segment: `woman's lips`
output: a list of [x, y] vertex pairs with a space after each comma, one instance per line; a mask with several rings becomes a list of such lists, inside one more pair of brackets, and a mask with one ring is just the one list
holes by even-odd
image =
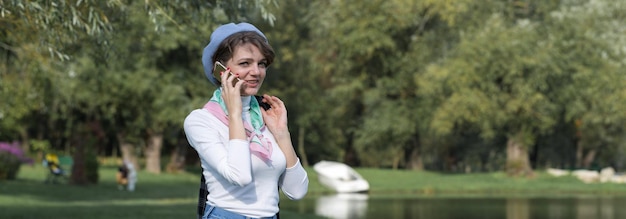
[[259, 81], [257, 80], [245, 80], [245, 81], [248, 86], [252, 86], [253, 87], [258, 85], [259, 83]]

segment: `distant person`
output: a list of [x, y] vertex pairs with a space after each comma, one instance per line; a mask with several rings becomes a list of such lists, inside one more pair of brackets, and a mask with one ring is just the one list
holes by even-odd
[[126, 166], [128, 171], [128, 175], [127, 177], [128, 179], [127, 190], [132, 192], [136, 189], [135, 188], [137, 181], [137, 173], [133, 163], [131, 162], [127, 162]]
[[127, 187], [128, 183], [128, 169], [125, 164], [123, 164], [118, 167], [118, 170], [116, 174], [116, 181], [118, 185], [118, 189], [120, 190], [124, 190]]
[[[294, 150], [287, 124], [287, 112], [284, 103], [277, 97], [268, 95], [256, 96], [265, 78], [267, 69], [274, 59], [274, 51], [263, 33], [254, 26], [247, 23], [230, 23], [218, 27], [211, 35], [209, 44], [204, 48], [202, 59], [206, 76], [218, 88], [214, 90], [210, 100], [203, 108], [192, 111], [184, 120], [184, 129], [190, 145], [197, 151], [201, 161], [207, 194], [201, 194], [199, 207], [205, 209], [200, 213], [203, 218], [276, 218], [279, 211], [279, 188], [289, 199], [302, 199], [308, 191], [308, 176]], [[216, 62], [222, 63], [226, 68], [217, 72], [215, 77], [213, 71]]]
[[118, 185], [118, 189], [123, 190], [131, 191], [131, 192], [135, 190], [135, 186], [137, 181], [137, 174], [133, 164], [130, 162], [125, 161], [119, 168], [118, 166], [118, 171], [116, 174], [116, 180]]

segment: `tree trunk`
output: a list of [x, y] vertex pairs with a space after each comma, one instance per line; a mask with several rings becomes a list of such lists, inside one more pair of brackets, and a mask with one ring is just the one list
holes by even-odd
[[125, 162], [129, 162], [133, 163], [133, 165], [136, 171], [140, 170], [140, 166], [138, 164], [134, 151], [134, 145], [126, 141], [125, 135], [122, 133], [118, 133], [117, 136], [119, 144], [120, 150], [122, 156], [122, 160]]
[[419, 171], [424, 170], [423, 160], [422, 160], [420, 155], [418, 146], [413, 146], [406, 154], [408, 155], [406, 159], [407, 164], [406, 165], [406, 169]]
[[582, 137], [582, 132], [581, 128], [582, 124], [582, 120], [580, 119], [576, 119], [574, 125], [575, 123], [575, 127], [576, 133], [575, 131], [576, 159], [576, 168], [578, 168], [582, 167], [583, 148]]
[[[403, 156], [402, 157], [402, 153], [397, 152], [392, 154], [394, 154], [394, 155], [392, 159], [392, 168], [393, 170], [397, 170], [399, 166]], [[396, 151], [400, 151], [402, 150], [398, 150]]]
[[30, 138], [28, 132], [26, 129], [26, 128], [21, 127], [20, 129], [19, 127], [19, 131], [21, 139], [20, 146], [23, 151], [26, 152], [30, 151], [29, 149], [30, 142], [29, 144]]
[[304, 167], [308, 167], [309, 165], [304, 145], [304, 141], [305, 137], [304, 138], [305, 128], [301, 126], [299, 127], [298, 142], [298, 151], [300, 156], [299, 157], [301, 162]]
[[405, 155], [406, 165], [406, 169], [419, 171], [424, 170], [423, 160], [421, 159], [420, 152], [420, 139], [417, 135], [412, 138], [410, 149], [409, 147], [404, 153]]
[[348, 138], [346, 144], [346, 146], [344, 150], [344, 154], [343, 161], [346, 165], [354, 167], [360, 166], [360, 161], [358, 157], [358, 155], [353, 145], [353, 135], [351, 134], [347, 134]]
[[576, 144], [576, 168], [584, 167], [583, 166], [583, 152], [582, 141], [579, 139]]
[[183, 170], [185, 165], [187, 151], [190, 146], [189, 146], [185, 137], [181, 137], [179, 136], [176, 148], [172, 151], [166, 170], [169, 173], [177, 173]]
[[160, 132], [155, 132], [149, 131], [148, 136], [146, 148], [144, 153], [146, 160], [146, 171], [152, 173], [161, 174], [161, 166], [160, 162], [161, 150], [163, 142], [163, 134]]
[[595, 145], [592, 145], [587, 142], [592, 142], [587, 139], [583, 139], [583, 138], [582, 134], [577, 134], [576, 153], [576, 167], [579, 168], [590, 169], [592, 164], [595, 159], [596, 153], [597, 153], [597, 149], [593, 149], [585, 150], [585, 146], [587, 146], [587, 148], [594, 148]]
[[594, 160], [595, 160], [595, 155], [596, 157], [597, 150], [593, 149], [591, 150], [589, 150], [584, 157], [582, 165], [583, 164], [584, 169], [591, 169], [591, 166]]
[[72, 154], [72, 159], [73, 161], [70, 178], [70, 183], [76, 185], [87, 185], [89, 182], [87, 177], [86, 158], [86, 143], [88, 140], [87, 132], [84, 126], [80, 125], [76, 125], [79, 127], [74, 127], [70, 138], [70, 145], [73, 147], [74, 151]]
[[529, 160], [529, 156], [527, 147], [522, 143], [522, 134], [517, 135], [509, 138], [507, 142], [507, 152], [506, 171], [509, 176], [532, 176], [533, 172]]
[[86, 155], [85, 151], [84, 138], [77, 133], [76, 132], [72, 138], [71, 144], [73, 145], [74, 151], [72, 157], [73, 163], [71, 171], [70, 179], [70, 183], [76, 185], [85, 185], [89, 183], [87, 178], [85, 157]]

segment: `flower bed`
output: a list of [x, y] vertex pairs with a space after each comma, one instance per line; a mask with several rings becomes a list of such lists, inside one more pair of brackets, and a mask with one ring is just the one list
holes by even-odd
[[15, 179], [19, 170], [20, 166], [25, 163], [33, 164], [33, 160], [27, 157], [24, 152], [21, 148], [18, 142], [9, 143], [5, 142], [0, 142], [0, 180], [11, 180]]

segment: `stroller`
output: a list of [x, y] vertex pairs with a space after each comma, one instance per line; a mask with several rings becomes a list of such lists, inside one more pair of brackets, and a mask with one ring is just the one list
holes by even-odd
[[49, 170], [46, 178], [45, 181], [46, 184], [51, 183], [55, 184], [60, 182], [61, 180], [66, 181], [68, 180], [68, 176], [66, 172], [61, 165], [61, 163], [58, 156], [57, 155], [52, 153], [47, 153], [43, 161], [43, 165]]

